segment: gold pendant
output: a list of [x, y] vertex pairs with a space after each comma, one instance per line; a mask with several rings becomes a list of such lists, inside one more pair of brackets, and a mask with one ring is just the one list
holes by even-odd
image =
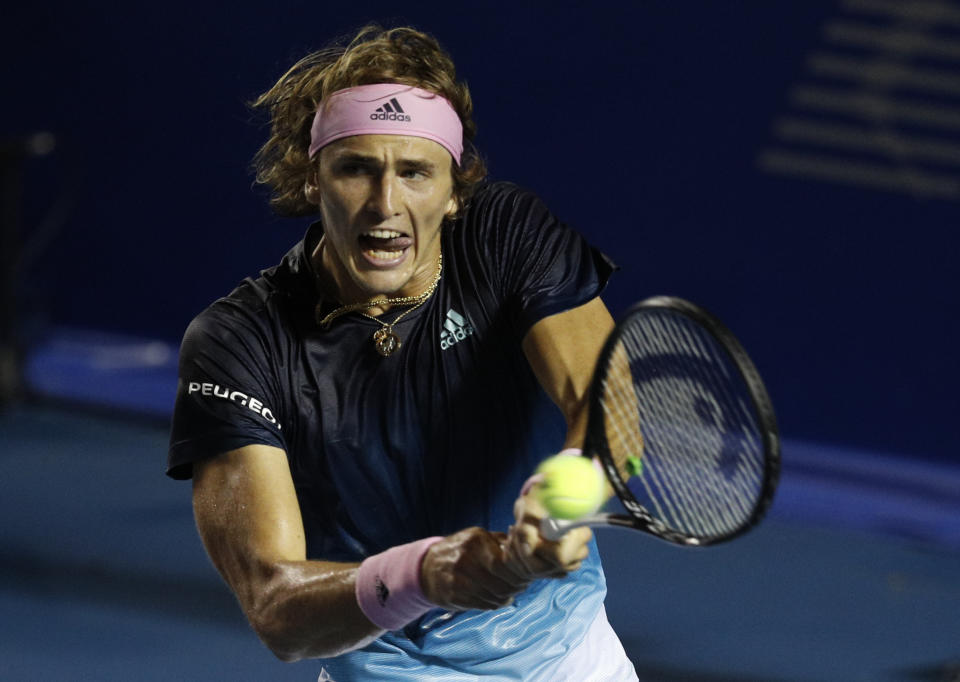
[[397, 335], [393, 333], [392, 328], [384, 327], [379, 329], [374, 333], [373, 338], [376, 350], [383, 356], [389, 356], [401, 346], [401, 340]]

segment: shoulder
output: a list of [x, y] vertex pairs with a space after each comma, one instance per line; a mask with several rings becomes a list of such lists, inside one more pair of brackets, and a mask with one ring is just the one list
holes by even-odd
[[491, 211], [505, 211], [510, 212], [525, 206], [538, 205], [542, 206], [542, 202], [533, 191], [513, 183], [504, 181], [485, 183], [475, 194], [468, 203], [465, 215], [475, 217]]
[[187, 337], [205, 334], [217, 334], [244, 322], [251, 322], [263, 317], [265, 310], [265, 300], [252, 293], [245, 281], [229, 294], [216, 300], [195, 316], [187, 328]]
[[296, 336], [301, 325], [299, 318], [312, 315], [312, 310], [294, 303], [286, 293], [270, 285], [263, 277], [245, 280], [228, 295], [216, 300], [193, 319], [185, 331], [181, 351], [181, 356], [199, 353], [210, 356], [216, 356], [224, 354], [248, 357], [262, 357], [271, 355], [287, 344], [283, 342]]
[[183, 336], [180, 351], [181, 370], [186, 364], [211, 360], [220, 364], [241, 351], [249, 358], [251, 349], [264, 349], [266, 340], [269, 336], [270, 321], [262, 301], [252, 300], [238, 289], [229, 295], [217, 300], [192, 319]]
[[458, 223], [462, 229], [464, 238], [487, 244], [501, 243], [505, 246], [515, 245], [516, 240], [524, 240], [530, 235], [557, 221], [535, 192], [510, 182], [490, 182], [481, 187], [471, 199]]
[[310, 274], [305, 271], [300, 258], [303, 248], [301, 243], [287, 254], [281, 263], [262, 271], [259, 276], [246, 278], [229, 294], [215, 301], [194, 318], [187, 330], [187, 337], [194, 335], [236, 336], [277, 336], [278, 330], [291, 329], [312, 318], [315, 295]]

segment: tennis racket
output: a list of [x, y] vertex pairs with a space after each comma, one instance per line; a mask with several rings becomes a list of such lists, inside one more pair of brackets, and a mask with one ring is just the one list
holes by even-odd
[[570, 521], [547, 518], [541, 522], [541, 535], [553, 540], [577, 526], [612, 526], [636, 529], [680, 545], [704, 546], [732, 539], [758, 524], [772, 501], [779, 477], [780, 453], [778, 430], [771, 401], [756, 369], [737, 339], [717, 318], [693, 303], [674, 297], [654, 297], [634, 305], [610, 334], [598, 359], [591, 388], [584, 456], [597, 456], [612, 487], [627, 513], [602, 513]]

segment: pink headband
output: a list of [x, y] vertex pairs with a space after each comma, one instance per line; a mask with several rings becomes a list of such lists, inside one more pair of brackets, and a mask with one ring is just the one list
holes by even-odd
[[337, 91], [327, 96], [320, 104], [313, 120], [309, 153], [311, 158], [323, 147], [335, 140], [350, 136], [369, 134], [404, 135], [424, 138], [437, 142], [449, 151], [455, 161], [459, 165], [463, 147], [461, 122], [449, 101], [437, 94], [415, 87], [392, 83], [383, 83], [359, 86]]

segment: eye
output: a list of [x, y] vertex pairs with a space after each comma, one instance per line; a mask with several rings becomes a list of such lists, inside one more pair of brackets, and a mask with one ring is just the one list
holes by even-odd
[[332, 167], [332, 172], [337, 176], [346, 178], [355, 177], [367, 177], [376, 171], [376, 165], [365, 159], [348, 156], [347, 157], [336, 160]]
[[341, 174], [348, 176], [360, 176], [369, 174], [370, 170], [368, 165], [356, 162], [346, 162], [339, 167], [338, 169]]
[[425, 170], [417, 168], [408, 168], [400, 172], [400, 176], [406, 179], [415, 180], [420, 180], [425, 179], [430, 176]]

